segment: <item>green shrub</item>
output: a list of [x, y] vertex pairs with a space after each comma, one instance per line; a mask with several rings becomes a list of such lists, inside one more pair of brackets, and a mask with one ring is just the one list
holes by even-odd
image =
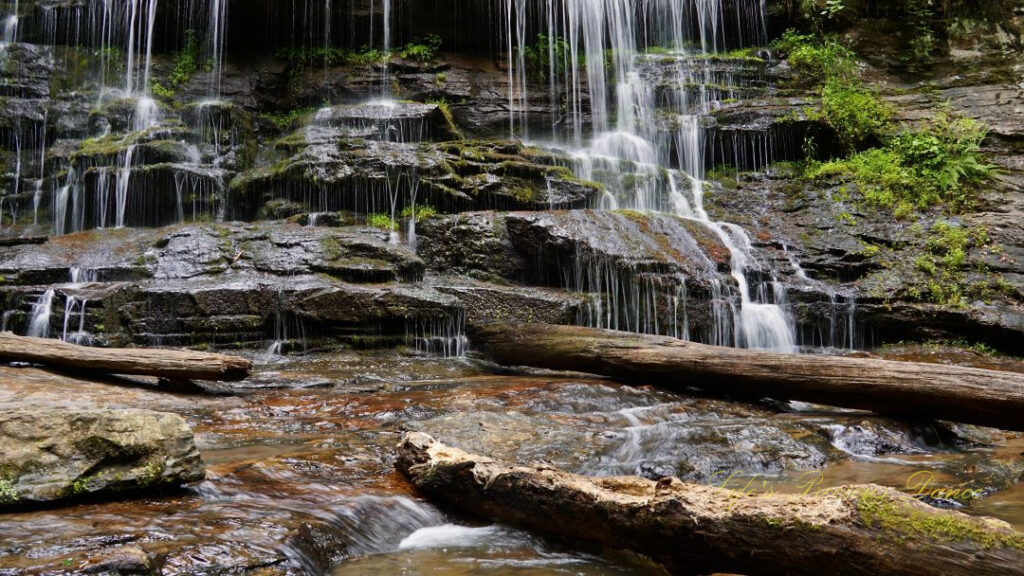
[[404, 58], [420, 62], [428, 62], [434, 60], [443, 43], [442, 39], [438, 35], [431, 34], [422, 39], [416, 38], [410, 43], [405, 46], [400, 55]]
[[158, 81], [153, 81], [150, 87], [150, 92], [156, 97], [168, 100], [174, 98], [174, 91], [171, 89], [166, 87]]
[[[562, 38], [552, 38], [543, 34], [539, 34], [535, 43], [524, 47], [522, 55], [527, 74], [532, 81], [540, 83], [548, 81], [553, 67], [556, 76], [563, 76], [570, 61], [571, 52], [568, 43]], [[580, 66], [584, 65], [585, 59], [581, 53], [578, 61]]]
[[296, 120], [306, 115], [315, 112], [315, 108], [310, 107], [308, 108], [302, 108], [276, 113], [263, 113], [259, 117], [269, 122], [283, 132], [289, 130]]
[[945, 203], [952, 212], [963, 212], [973, 208], [975, 201], [975, 187], [993, 174], [994, 167], [984, 161], [981, 145], [987, 134], [986, 128], [978, 121], [968, 118], [951, 119], [944, 115], [935, 118], [925, 131], [903, 131], [891, 139], [890, 146], [902, 159], [905, 165], [912, 166], [919, 173], [928, 194], [925, 204]]
[[828, 79], [822, 90], [821, 99], [821, 112], [824, 119], [835, 131], [845, 150], [852, 151], [866, 144], [880, 141], [890, 121], [892, 113], [890, 107], [881, 101], [876, 94], [854, 82], [837, 77]]
[[[415, 219], [417, 223], [427, 219], [429, 219], [437, 217], [438, 213], [432, 206], [426, 205], [415, 207]], [[413, 217], [414, 210], [412, 206], [406, 206], [401, 212], [401, 217], [406, 219]]]
[[773, 45], [774, 49], [788, 56], [788, 60], [794, 71], [803, 77], [818, 82], [822, 82], [831, 77], [852, 78], [856, 76], [856, 68], [852, 52], [833, 38], [819, 39], [812, 35], [800, 34], [793, 30], [787, 30]]
[[388, 214], [372, 213], [367, 215], [367, 222], [368, 226], [382, 230], [390, 231], [394, 231], [398, 229], [398, 225]]
[[977, 187], [992, 174], [994, 167], [984, 162], [980, 147], [986, 133], [984, 127], [975, 120], [964, 118], [953, 120], [941, 116], [922, 129], [904, 131], [888, 137], [882, 147], [869, 149], [855, 154], [845, 159], [809, 163], [805, 174], [808, 178], [821, 180], [847, 176], [857, 182], [866, 203], [872, 206], [892, 210], [898, 218], [907, 217], [915, 211], [941, 205], [950, 213], [964, 213], [975, 205]]
[[350, 64], [363, 66], [375, 64], [386, 60], [389, 55], [377, 49], [365, 45], [357, 51], [341, 48], [320, 46], [316, 47], [290, 48], [279, 49], [276, 53], [277, 57], [287, 61], [291, 75], [296, 77], [306, 66], [330, 66]]
[[178, 55], [173, 69], [169, 78], [172, 87], [178, 87], [188, 82], [199, 69], [200, 47], [194, 30], [186, 30], [184, 37], [184, 43], [181, 51]]

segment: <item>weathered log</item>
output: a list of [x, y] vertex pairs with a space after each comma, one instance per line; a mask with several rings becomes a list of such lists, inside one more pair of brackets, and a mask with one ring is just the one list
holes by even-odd
[[195, 379], [229, 381], [245, 380], [251, 369], [251, 361], [240, 357], [183, 350], [146, 349], [138, 348], [97, 348], [80, 346], [57, 340], [18, 336], [4, 331], [0, 336], [0, 361], [15, 361], [112, 374], [157, 376], [171, 380]]
[[580, 327], [539, 324], [492, 323], [470, 328], [473, 347], [484, 352], [500, 364], [585, 372], [608, 376], [628, 382], [660, 385], [678, 390], [696, 388], [708, 394], [748, 398], [774, 398], [780, 400], [795, 400], [928, 419], [942, 419], [1014, 430], [1024, 430], [1024, 374], [944, 365], [832, 356], [801, 355], [711, 346], [669, 338]]
[[0, 237], [0, 247], [4, 247], [26, 245], [37, 245], [42, 244], [48, 241], [48, 236], [29, 236], [13, 237], [7, 236], [9, 237]]
[[1024, 574], [1024, 536], [1002, 521], [935, 509], [894, 490], [873, 485], [849, 486], [805, 494], [748, 493], [704, 485], [686, 484], [672, 477], [656, 481], [635, 477], [597, 478], [578, 476], [546, 466], [509, 466], [441, 444], [423, 433], [408, 433], [400, 443], [396, 467], [429, 496], [475, 516], [498, 520], [546, 535], [640, 553], [664, 564], [673, 574], [705, 574], [718, 571], [757, 575], [909, 575], [931, 574], [978, 576]]

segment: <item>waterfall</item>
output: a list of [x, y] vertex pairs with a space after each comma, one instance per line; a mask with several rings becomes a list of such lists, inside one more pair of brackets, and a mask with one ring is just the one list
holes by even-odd
[[0, 62], [3, 62], [7, 50], [10, 45], [17, 41], [17, 36], [19, 20], [19, 0], [14, 0], [10, 5], [10, 12], [4, 19], [2, 23], [2, 31], [0, 31]]
[[[611, 193], [600, 202], [605, 209], [620, 206], [646, 211], [664, 211], [695, 220], [714, 232], [730, 252], [730, 275], [736, 284], [740, 308], [732, 315], [735, 324], [730, 331], [723, 326], [727, 309], [714, 296], [712, 306], [716, 325], [722, 325], [715, 343], [793, 352], [796, 340], [792, 321], [783, 306], [787, 297], [779, 284], [752, 286], [747, 274], [751, 258], [751, 242], [744, 229], [710, 219], [703, 205], [705, 137], [701, 121], [719, 100], [729, 97], [728, 90], [708, 87], [730, 78], [715, 78], [704, 56], [726, 48], [730, 36], [744, 40], [744, 31], [765, 29], [762, 3], [744, 0], [737, 3], [738, 27], [731, 36], [726, 26], [725, 9], [722, 0], [563, 0], [505, 0], [511, 134], [529, 136], [522, 115], [529, 105], [526, 54], [547, 49], [549, 89], [565, 84], [571, 120], [567, 143], [578, 146], [576, 171], [583, 178], [602, 182]], [[661, 95], [645, 72], [675, 73], [675, 88], [662, 88]], [[669, 165], [674, 147], [678, 167], [690, 185], [691, 200], [684, 196]], [[546, 35], [546, 44], [529, 45], [528, 25], [539, 18], [537, 29]], [[658, 115], [671, 114], [675, 131], [669, 135], [658, 129]], [[629, 329], [657, 331], [656, 325], [639, 319]], [[589, 144], [583, 145], [587, 130], [583, 119], [589, 98]], [[665, 55], [646, 55], [651, 47], [659, 47]], [[620, 312], [608, 309], [605, 319], [618, 318]], [[764, 41], [764, 35], [756, 33], [746, 41]], [[615, 307], [620, 298], [612, 297], [609, 302]], [[697, 85], [694, 95], [686, 88]], [[759, 21], [749, 26], [748, 19]]]
[[[88, 303], [88, 299], [81, 299], [67, 295], [65, 303], [65, 307], [61, 340], [77, 344], [88, 344], [90, 340], [90, 335], [85, 331], [86, 309]], [[69, 332], [69, 327], [72, 323], [72, 319], [75, 314], [78, 314], [78, 326], [76, 331]]]
[[389, 73], [389, 65], [391, 46], [391, 4], [392, 0], [382, 0], [383, 16], [383, 31], [382, 50], [384, 57], [382, 68], [382, 97], [386, 102], [393, 96], [390, 84]]
[[[132, 164], [135, 149], [135, 145], [130, 145], [123, 154], [123, 160], [121, 168], [117, 173], [115, 179], [115, 201], [116, 203], [115, 226], [120, 228], [125, 226], [125, 220], [130, 180], [131, 180]], [[101, 226], [105, 223], [101, 220]], [[103, 201], [104, 207], [107, 203]], [[99, 198], [104, 195], [98, 195]]]
[[[225, 34], [227, 18], [228, 0], [209, 0], [209, 28], [208, 35], [210, 39], [210, 52], [212, 59], [211, 76], [213, 80], [212, 98], [220, 98], [222, 74], [225, 45]], [[329, 22], [329, 10], [330, 0], [326, 0], [328, 7], [328, 24]], [[327, 27], [329, 31], [329, 23]]]
[[[159, 110], [155, 101], [150, 95], [150, 76], [157, 4], [157, 0], [131, 0], [129, 11], [128, 65], [126, 72], [126, 92], [129, 96], [137, 95], [136, 111], [133, 121], [134, 131], [143, 130], [157, 125], [159, 121], [158, 114]], [[144, 56], [140, 70], [136, 70], [132, 59]], [[141, 4], [147, 1], [147, 7], [144, 12]], [[141, 88], [138, 84], [141, 76]], [[134, 56], [137, 49], [139, 54]]]
[[412, 343], [417, 350], [446, 357], [462, 357], [467, 353], [469, 343], [465, 330], [466, 322], [465, 311], [461, 308], [450, 309], [443, 317], [409, 320], [407, 328], [407, 334]]
[[48, 289], [43, 293], [33, 305], [31, 313], [27, 335], [32, 337], [45, 338], [49, 337], [50, 320], [55, 292], [53, 289]]

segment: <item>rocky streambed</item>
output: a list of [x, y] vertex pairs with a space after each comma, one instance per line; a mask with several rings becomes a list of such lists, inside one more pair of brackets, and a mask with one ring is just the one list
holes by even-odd
[[[856, 412], [830, 410], [802, 404], [747, 403], [702, 399], [574, 375], [499, 370], [481, 361], [393, 353], [350, 352], [258, 359], [253, 377], [240, 384], [203, 383], [204, 393], [176, 394], [158, 390], [144, 379], [95, 382], [27, 367], [0, 367], [0, 408], [88, 411], [139, 408], [180, 413], [192, 428], [206, 468], [206, 479], [184, 487], [118, 501], [84, 501], [61, 509], [13, 512], [0, 516], [0, 569], [4, 574], [125, 573], [378, 574], [466, 574], [484, 570], [500, 574], [651, 574], [661, 570], [635, 557], [580, 550], [440, 510], [421, 499], [393, 469], [394, 448], [404, 430], [420, 430], [465, 449], [524, 464], [543, 463], [590, 475], [678, 476], [691, 481], [754, 491], [799, 492], [834, 485], [870, 481], [928, 495], [928, 503], [1004, 519], [1020, 529], [1024, 526], [1019, 484], [1024, 437], [981, 428], [948, 424], [909, 424]], [[978, 490], [982, 497], [969, 501], [931, 497], [931, 487]], [[936, 350], [917, 350], [935, 361], [944, 357]], [[984, 360], [983, 355], [957, 359], [959, 363]], [[1012, 361], [1003, 368], [1024, 369]]]
[[[593, 475], [667, 476], [754, 492], [803, 492], [833, 485], [874, 482], [917, 493], [930, 505], [994, 516], [1024, 529], [1022, 436], [943, 422], [916, 423], [798, 403], [711, 400], [576, 375], [497, 368], [473, 354], [466, 326], [491, 319], [592, 326], [666, 335], [710, 344], [826, 354], [864, 354], [1020, 371], [1024, 344], [1024, 132], [1020, 1], [999, 0], [971, 13], [935, 12], [930, 19], [873, 2], [606, 1], [617, 9], [593, 14], [585, 2], [412, 0], [120, 2], [23, 0], [0, 5], [0, 329], [94, 346], [178, 346], [245, 354], [257, 362], [246, 382], [173, 388], [143, 379], [100, 379], [24, 366], [0, 366], [0, 505], [15, 508], [0, 515], [0, 575], [93, 573], [226, 574], [652, 574], [661, 569], [630, 555], [577, 549], [426, 504], [394, 470], [394, 446], [406, 430], [418, 430], [472, 453]], [[868, 198], [880, 190], [856, 162], [885, 153], [900, 134], [943, 139], [951, 124], [982, 122], [960, 157], [988, 165], [985, 176], [955, 190], [970, 203], [918, 204], [900, 212]], [[847, 124], [869, 105], [889, 116], [883, 131], [852, 144]], [[838, 118], [825, 80], [847, 65]], [[906, 171], [936, 159], [917, 150]]]

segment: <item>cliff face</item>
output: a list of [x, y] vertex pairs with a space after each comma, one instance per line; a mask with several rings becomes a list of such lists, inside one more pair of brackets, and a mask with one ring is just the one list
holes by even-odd
[[[857, 347], [907, 338], [964, 336], [1012, 349], [1024, 330], [1024, 261], [1020, 2], [996, 2], [973, 14], [953, 3], [925, 18], [912, 3], [847, 2], [827, 18], [814, 2], [754, 2], [722, 2], [710, 37], [701, 37], [695, 5], [657, 1], [647, 18], [679, 29], [687, 47], [659, 44], [665, 37], [632, 39], [628, 65], [610, 38], [604, 62], [586, 61], [585, 26], [576, 41], [552, 21], [547, 2], [384, 1], [376, 0], [163, 2], [132, 0], [105, 12], [103, 3], [25, 0], [0, 4], [6, 18], [0, 58], [0, 233], [2, 257], [0, 288], [7, 328], [26, 331], [46, 290], [57, 286], [53, 310], [80, 310], [51, 316], [54, 333], [69, 323], [101, 341], [216, 341], [201, 317], [232, 318], [225, 344], [272, 339], [290, 321], [365, 345], [450, 336], [414, 334], [450, 324], [456, 334], [464, 316], [512, 309], [520, 316], [592, 323], [740, 345], [741, 283], [749, 284], [750, 302], [781, 306], [796, 344]], [[989, 126], [982, 150], [998, 170], [975, 189], [977, 203], [956, 215], [936, 206], [900, 218], [863, 202], [864, 191], [849, 178], [811, 179], [798, 164], [810, 156], [821, 162], [846, 154], [834, 126], [817, 112], [821, 91], [770, 42], [791, 27], [837, 38], [857, 55], [859, 77], [895, 109], [894, 126], [915, 126], [943, 114], [977, 118]], [[352, 286], [368, 283], [388, 305], [371, 320], [313, 312], [307, 297], [317, 289], [335, 290], [337, 307], [361, 307]], [[587, 145], [603, 124], [653, 144], [656, 169], [616, 149]], [[648, 111], [626, 128], [616, 86], [625, 72], [647, 91], [630, 107]], [[951, 226], [974, 235], [946, 272], [925, 264], [948, 260], [941, 231]], [[259, 305], [199, 297], [194, 279], [251, 296]], [[642, 209], [616, 214], [494, 215], [489, 210], [545, 211], [611, 207]], [[187, 274], [167, 248], [181, 242], [192, 261]], [[743, 280], [736, 280], [729, 250], [744, 252]], [[744, 232], [701, 223], [700, 207], [716, 222], [739, 224]], [[310, 285], [273, 286], [278, 277], [308, 277]], [[324, 233], [290, 232], [301, 223], [331, 227]], [[130, 235], [115, 254], [92, 249]], [[649, 249], [622, 257], [627, 238]], [[84, 279], [97, 281], [90, 296], [78, 294]], [[511, 135], [558, 144], [524, 146]], [[501, 304], [487, 305], [480, 292], [502, 295]], [[684, 224], [642, 210], [672, 211]], [[598, 37], [618, 23], [608, 12]], [[165, 229], [150, 232], [110, 230], [120, 227]]]

